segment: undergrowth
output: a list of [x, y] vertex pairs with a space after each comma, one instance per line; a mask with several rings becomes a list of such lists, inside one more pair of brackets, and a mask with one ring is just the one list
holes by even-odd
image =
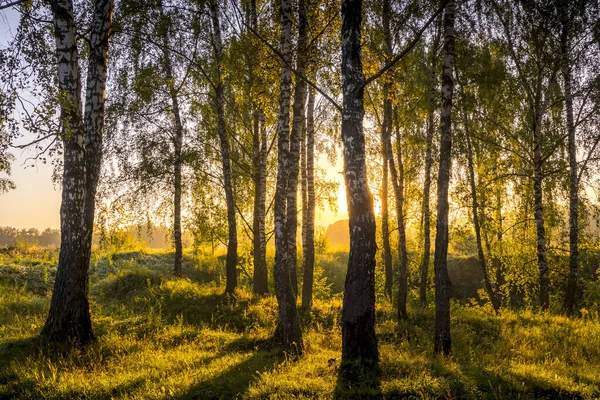
[[56, 266], [56, 258], [30, 259], [0, 255], [0, 398], [38, 399], [45, 398], [139, 399], [300, 398], [479, 398], [499, 399], [520, 398], [600, 398], [600, 322], [591, 316], [573, 319], [541, 313], [503, 311], [498, 317], [484, 307], [453, 304], [452, 323], [453, 353], [449, 359], [432, 355], [433, 309], [410, 308], [410, 320], [398, 324], [391, 306], [384, 302], [377, 305], [377, 329], [380, 353], [379, 371], [364, 382], [345, 382], [339, 371], [341, 344], [340, 318], [342, 299], [340, 294], [315, 300], [311, 312], [302, 312], [305, 351], [299, 359], [286, 356], [271, 339], [277, 320], [276, 302], [273, 296], [259, 297], [242, 288], [230, 297], [223, 296], [222, 266], [216, 258], [205, 257], [199, 260], [186, 253], [183, 278], [171, 277], [172, 253], [139, 251], [93, 258], [90, 280], [90, 298], [96, 342], [86, 348], [69, 350], [48, 347], [38, 337], [48, 309]]

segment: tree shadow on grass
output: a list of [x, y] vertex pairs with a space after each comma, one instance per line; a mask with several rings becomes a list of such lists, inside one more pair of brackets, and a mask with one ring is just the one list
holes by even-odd
[[[554, 399], [568, 399], [577, 400], [587, 398], [584, 394], [578, 391], [571, 390], [558, 386], [552, 382], [545, 379], [533, 376], [527, 376], [511, 372], [504, 372], [501, 376], [496, 372], [488, 370], [479, 366], [460, 363], [461, 371], [465, 375], [475, 379], [481, 398], [489, 399], [508, 398]], [[591, 396], [596, 399], [600, 394], [600, 386], [597, 386], [597, 391]], [[594, 382], [586, 382], [592, 384]]]
[[378, 363], [372, 364], [364, 364], [358, 362], [354, 363], [341, 364], [338, 374], [336, 385], [333, 396], [334, 399], [383, 399], [383, 395], [381, 387], [381, 370]]
[[[0, 399], [29, 398], [37, 398], [41, 396], [40, 390], [45, 390], [43, 385], [33, 379], [20, 376], [11, 368], [11, 363], [22, 363], [31, 358], [35, 359], [41, 357], [46, 358], [48, 363], [59, 364], [69, 358], [72, 351], [84, 353], [93, 348], [93, 343], [85, 347], [75, 348], [65, 345], [49, 342], [36, 335], [26, 338], [3, 342], [0, 346]], [[130, 382], [124, 382], [112, 388], [108, 388], [104, 393], [96, 393], [93, 398], [112, 398], [118, 395], [130, 392], [143, 385], [144, 380], [140, 378]], [[83, 394], [74, 390], [70, 392], [45, 393], [43, 398], [80, 398]], [[84, 359], [86, 355], [79, 355]]]
[[248, 297], [237, 298], [232, 295], [225, 294], [214, 288], [208, 288], [188, 279], [179, 279], [162, 276], [153, 271], [146, 268], [129, 270], [98, 283], [93, 290], [94, 296], [99, 304], [106, 308], [106, 313], [111, 314], [111, 309], [119, 310], [124, 306], [136, 315], [146, 315], [151, 312], [159, 312], [163, 321], [169, 324], [178, 322], [182, 319], [187, 324], [243, 332], [248, 326], [248, 317], [246, 313], [249, 306], [261, 300], [260, 298]]
[[205, 365], [224, 356], [246, 351], [253, 350], [252, 354], [243, 361], [224, 370], [219, 374], [207, 380], [203, 380], [175, 398], [180, 400], [189, 399], [221, 399], [238, 398], [248, 391], [253, 382], [258, 381], [262, 373], [275, 369], [286, 357], [279, 347], [271, 347], [269, 341], [259, 340], [254, 340], [243, 337], [232, 342], [225, 347], [215, 356], [205, 361]]
[[14, 396], [19, 385], [15, 385], [19, 378], [10, 368], [11, 362], [23, 360], [37, 353], [43, 346], [43, 340], [38, 336], [32, 336], [27, 338], [4, 342], [0, 346], [0, 398], [10, 398], [11, 392]]

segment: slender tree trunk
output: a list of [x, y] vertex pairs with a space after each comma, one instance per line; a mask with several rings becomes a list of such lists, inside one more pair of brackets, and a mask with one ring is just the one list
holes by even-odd
[[[268, 277], [266, 261], [265, 213], [266, 189], [266, 152], [267, 150], [266, 137], [263, 139], [263, 132], [266, 136], [266, 132], [263, 110], [259, 106], [256, 101], [253, 101], [254, 114], [253, 112], [254, 123], [253, 130], [254, 184], [255, 189], [254, 196], [253, 231], [253, 261], [254, 265], [253, 282], [253, 291], [257, 294], [263, 295], [268, 293]], [[258, 30], [258, 21], [255, 0], [251, 0], [250, 5], [250, 21], [254, 30]], [[251, 84], [259, 86], [261, 82], [260, 77], [256, 83], [255, 67], [257, 69], [257, 63], [253, 63], [250, 67]]]
[[[300, 182], [301, 204], [302, 213], [301, 230], [301, 237], [303, 253], [303, 261], [304, 259], [304, 250], [306, 247], [306, 239], [307, 219], [306, 210], [308, 201], [307, 180], [307, 137], [306, 116], [301, 130], [300, 145]], [[301, 264], [304, 265], [304, 260]]]
[[451, 115], [453, 91], [454, 47], [454, 36], [455, 2], [451, 0], [446, 4], [444, 16], [444, 61], [442, 77], [442, 101], [440, 118], [441, 126], [440, 159], [437, 185], [438, 199], [434, 264], [436, 303], [434, 352], [449, 355], [451, 351], [450, 318], [450, 288], [451, 284], [447, 267], [448, 235], [448, 215], [449, 211], [448, 196], [450, 174], [452, 141], [451, 136]]
[[[305, 109], [307, 90], [307, 85], [305, 81], [300, 79], [296, 79], [293, 108], [293, 115], [292, 128], [290, 138], [290, 147], [288, 157], [289, 164], [288, 165], [289, 170], [287, 193], [287, 225], [288, 263], [294, 295], [297, 297], [298, 290], [297, 269], [297, 216], [298, 212], [297, 207], [299, 167], [300, 149], [300, 139], [305, 117]], [[297, 60], [296, 69], [298, 73], [303, 74], [306, 68], [307, 55], [307, 7], [306, 0], [300, 0], [298, 11], [298, 31]]]
[[[392, 86], [393, 74], [390, 72], [384, 76], [383, 88], [384, 112], [381, 136], [382, 138], [382, 165], [383, 163], [381, 196], [382, 206], [382, 233], [383, 255], [385, 278], [384, 290], [386, 298], [392, 302], [393, 286], [393, 272], [392, 259], [389, 235], [388, 192], [388, 163], [388, 148], [390, 141], [392, 118], [392, 99], [390, 93]], [[391, 13], [390, 0], [383, 0], [382, 15], [383, 35], [384, 33], [386, 52], [386, 61], [393, 57], [392, 52], [392, 38], [390, 30], [390, 19]]]
[[109, 40], [114, 4], [114, 0], [97, 0], [95, 4], [90, 39], [90, 52], [87, 76], [85, 112], [84, 119], [84, 143], [86, 159], [86, 228], [87, 236], [85, 249], [88, 262], [91, 256], [91, 250], [95, 211], [95, 205], [97, 186], [99, 181], [102, 161], [102, 143], [104, 128], [105, 93], [107, 78]]
[[392, 176], [394, 184], [396, 203], [396, 210], [399, 234], [398, 247], [399, 257], [400, 261], [399, 266], [398, 313], [398, 318], [402, 320], [407, 318], [407, 313], [406, 306], [408, 290], [408, 255], [406, 239], [404, 212], [404, 168], [401, 145], [401, 139], [399, 131], [399, 121], [397, 109], [396, 110], [395, 116], [396, 128], [396, 134], [398, 161], [398, 174], [395, 176], [396, 169], [395, 168], [393, 155], [390, 143], [390, 167], [392, 170]]
[[421, 307], [427, 307], [427, 290], [429, 269], [431, 241], [430, 202], [431, 170], [433, 161], [432, 158], [432, 152], [434, 129], [434, 120], [437, 73], [436, 69], [437, 51], [439, 44], [441, 30], [439, 26], [430, 51], [430, 86], [428, 106], [428, 116], [426, 140], [426, 148], [422, 210], [423, 222], [423, 257], [421, 265], [420, 298]]
[[309, 309], [312, 305], [312, 300], [314, 277], [315, 251], [314, 240], [315, 210], [315, 184], [314, 167], [315, 161], [314, 157], [315, 139], [314, 114], [315, 100], [315, 95], [314, 90], [310, 90], [308, 98], [306, 128], [306, 181], [307, 191], [306, 218], [306, 234], [305, 243], [303, 251], [304, 257], [304, 271], [303, 282], [302, 303], [303, 309]]
[[266, 147], [262, 140], [262, 132], [265, 131], [264, 122], [260, 111], [255, 111], [254, 116], [254, 136], [253, 140], [254, 156], [254, 185], [255, 189], [254, 198], [253, 229], [253, 261], [254, 265], [253, 284], [254, 293], [263, 295], [268, 293], [268, 278], [266, 260], [265, 214], [266, 186], [266, 164], [263, 157], [263, 149], [266, 150]]
[[[181, 276], [182, 271], [182, 239], [181, 216], [182, 182], [181, 159], [183, 140], [183, 127], [179, 104], [178, 94], [174, 84], [174, 77], [172, 69], [172, 61], [170, 55], [170, 44], [167, 32], [163, 36], [163, 52], [165, 72], [168, 84], [173, 109], [174, 127], [174, 134], [172, 138], [174, 149], [174, 160], [173, 164], [174, 182], [174, 201], [173, 205], [174, 209], [174, 219], [173, 223], [175, 252], [174, 271], [174, 276]], [[161, 15], [163, 14], [162, 5], [161, 3]]]
[[308, 200], [307, 195], [307, 174], [306, 167], [307, 169], [306, 158], [307, 157], [306, 150], [306, 116], [301, 129], [300, 144], [300, 187], [301, 201], [302, 219], [300, 224], [301, 226], [301, 235], [302, 257], [302, 271], [304, 271], [305, 254], [306, 248], [307, 220], [306, 209]]
[[302, 335], [300, 327], [299, 316], [296, 304], [296, 297], [293, 289], [288, 266], [288, 251], [286, 221], [286, 212], [289, 140], [289, 133], [291, 78], [291, 71], [287, 65], [291, 65], [291, 19], [292, 9], [291, 0], [281, 0], [281, 51], [286, 63], [282, 67], [279, 100], [279, 112], [277, 128], [278, 140], [278, 162], [276, 191], [274, 208], [275, 230], [275, 266], [274, 270], [275, 286], [275, 292], [278, 303], [279, 320], [276, 334], [286, 347], [302, 349]]
[[573, 116], [573, 103], [571, 75], [571, 67], [569, 58], [568, 39], [568, 24], [564, 23], [563, 32], [561, 43], [562, 57], [562, 69], [564, 82], [565, 104], [566, 121], [568, 137], [568, 147], [570, 172], [569, 189], [569, 241], [570, 247], [569, 270], [567, 285], [563, 306], [563, 310], [568, 317], [573, 314], [576, 297], [579, 263], [578, 234], [578, 204], [579, 200], [578, 195], [579, 186], [578, 181], [578, 172], [576, 154], [575, 128]]
[[267, 165], [269, 146], [267, 132], [266, 117], [264, 111], [260, 113], [261, 136], [260, 139], [260, 155], [261, 185], [262, 189], [260, 193], [260, 215], [259, 213], [260, 227], [259, 232], [262, 262], [261, 260], [264, 276], [263, 283], [268, 293], [268, 278], [266, 256], [266, 211], [267, 213], [266, 204], [267, 174]]
[[226, 130], [224, 110], [224, 88], [221, 71], [222, 51], [222, 42], [219, 19], [219, 12], [218, 5], [216, 0], [211, 0], [210, 4], [214, 42], [215, 58], [217, 62], [217, 68], [216, 107], [218, 127], [218, 133], [220, 141], [225, 192], [227, 208], [228, 232], [227, 258], [226, 265], [226, 293], [233, 293], [237, 285], [237, 274], [236, 270], [237, 260], [237, 233], [235, 203], [233, 191], [232, 174], [229, 143]]
[[533, 133], [534, 151], [533, 167], [534, 177], [533, 182], [534, 196], [534, 217], [536, 230], [538, 267], [539, 273], [539, 303], [542, 310], [548, 309], [549, 305], [549, 282], [547, 258], [545, 235], [545, 223], [543, 207], [543, 180], [541, 146], [541, 132], [542, 113], [537, 106], [534, 115]]
[[62, 137], [64, 148], [61, 213], [61, 245], [57, 273], [49, 313], [42, 334], [47, 340], [83, 345], [93, 340], [88, 298], [88, 276], [96, 190], [99, 175], [101, 158], [101, 138], [103, 130], [104, 95], [108, 49], [108, 38], [112, 15], [113, 1], [98, 1], [94, 8], [88, 76], [86, 91], [86, 109], [85, 128], [82, 118], [81, 89], [80, 74], [73, 6], [71, 0], [51, 1], [58, 65], [58, 84], [63, 95], [61, 105]]
[[497, 297], [493, 289], [489, 276], [486, 263], [482, 241], [478, 210], [478, 202], [474, 170], [473, 155], [472, 146], [469, 129], [468, 118], [464, 104], [462, 109], [466, 143], [467, 145], [467, 150], [469, 177], [472, 205], [472, 213], [479, 259], [481, 269], [484, 281], [484, 285], [495, 312], [498, 313], [500, 305]]
[[[387, 160], [392, 177], [392, 181], [395, 197], [396, 212], [399, 235], [398, 244], [399, 262], [398, 295], [398, 317], [401, 321], [407, 318], [406, 302], [407, 296], [408, 260], [408, 256], [406, 244], [405, 224], [403, 211], [404, 209], [404, 171], [400, 143], [397, 113], [396, 114], [396, 128], [397, 134], [399, 171], [396, 167], [392, 148], [392, 144], [390, 135], [386, 135], [385, 151], [386, 151]], [[392, 104], [389, 103], [383, 113], [390, 114], [389, 129], [390, 134], [392, 129], [391, 121], [392, 111]]]
[[505, 282], [503, 267], [503, 234], [502, 198], [502, 187], [496, 190], [496, 218], [498, 226], [496, 235], [498, 250], [498, 255], [493, 260], [496, 277], [496, 293], [498, 300], [498, 302], [501, 306], [503, 302], [503, 297], [501, 289]]
[[[388, 173], [388, 159], [385, 141], [382, 141], [382, 186], [381, 190], [382, 212], [382, 235], [383, 255], [385, 279], [384, 292], [387, 300], [392, 301], [393, 287], [393, 275], [392, 258], [389, 234], [389, 224], [388, 199], [389, 195], [388, 190], [388, 184], [389, 180]], [[385, 135], [385, 122], [382, 131], [382, 135]]]
[[365, 139], [363, 131], [364, 103], [364, 77], [362, 69], [361, 44], [362, 0], [342, 0], [342, 83], [343, 91], [342, 136], [344, 151], [344, 175], [347, 193], [350, 237], [350, 250], [342, 313], [342, 365], [358, 362], [364, 365], [375, 365], [378, 361], [377, 339], [375, 333], [375, 298], [374, 281], [376, 245], [376, 228], [372, 196], [367, 181], [365, 153]]

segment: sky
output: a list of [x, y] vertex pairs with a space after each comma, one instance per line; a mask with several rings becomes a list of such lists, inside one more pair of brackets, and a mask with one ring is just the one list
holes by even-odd
[[[0, 226], [11, 226], [17, 228], [36, 228], [42, 230], [48, 228], [59, 228], [60, 222], [59, 216], [61, 187], [52, 183], [52, 166], [39, 163], [34, 167], [26, 167], [22, 165], [26, 158], [32, 155], [29, 150], [13, 152], [16, 158], [13, 164], [12, 179], [16, 183], [17, 189], [0, 196]], [[338, 220], [347, 218], [347, 209], [345, 191], [342, 175], [338, 172], [342, 170], [341, 156], [335, 166], [328, 165], [326, 160], [319, 160], [319, 165], [327, 171], [327, 179], [336, 179], [339, 183], [337, 195], [338, 199], [338, 208], [337, 213], [327, 207], [323, 211], [317, 210], [316, 224], [326, 226]]]
[[[40, 229], [59, 227], [60, 189], [52, 184], [52, 166], [40, 163], [33, 167], [24, 168], [24, 160], [35, 155], [34, 151], [29, 149], [21, 150], [14, 149], [12, 153], [15, 157], [12, 167], [12, 179], [18, 188], [6, 194], [0, 195], [0, 226], [11, 226], [19, 228], [29, 228], [34, 227]], [[11, 38], [18, 22], [18, 14], [9, 8], [0, 13], [0, 47], [4, 47]], [[26, 134], [17, 143], [25, 143], [32, 138]]]

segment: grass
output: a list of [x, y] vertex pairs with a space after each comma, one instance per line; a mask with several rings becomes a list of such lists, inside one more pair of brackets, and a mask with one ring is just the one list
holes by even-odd
[[340, 325], [341, 297], [337, 295], [327, 300], [316, 300], [312, 313], [303, 316], [306, 350], [299, 360], [285, 355], [269, 340], [276, 323], [276, 303], [273, 297], [255, 297], [248, 290], [239, 289], [233, 298], [223, 297], [222, 266], [214, 259], [195, 260], [186, 254], [183, 279], [170, 277], [171, 254], [163, 252], [132, 252], [95, 260], [91, 269], [90, 296], [95, 334], [98, 340], [87, 348], [67, 351], [48, 347], [37, 338], [49, 306], [56, 260], [52, 256], [41, 259], [0, 256], [0, 398], [39, 399], [66, 399], [71, 398], [116, 399], [325, 398], [487, 398], [491, 399], [530, 398], [600, 398], [600, 322], [595, 318], [572, 319], [527, 311], [503, 313], [496, 317], [484, 307], [470, 307], [453, 304], [452, 320], [453, 354], [449, 359], [432, 355], [433, 309], [410, 308], [411, 319], [399, 325], [389, 304], [378, 304], [377, 312], [380, 359], [379, 374], [366, 374], [365, 381], [348, 383], [339, 374], [341, 343]]

